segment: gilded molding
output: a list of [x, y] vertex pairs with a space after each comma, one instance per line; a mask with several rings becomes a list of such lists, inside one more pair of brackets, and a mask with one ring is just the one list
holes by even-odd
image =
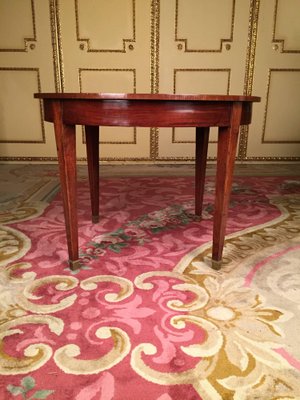
[[[150, 52], [151, 74], [150, 78], [151, 88], [151, 94], [159, 93], [159, 51], [160, 23], [160, 0], [151, 0], [151, 25]], [[156, 160], [158, 156], [159, 152], [159, 129], [155, 127], [150, 128], [150, 160]]]
[[226, 39], [222, 38], [220, 40], [220, 45], [218, 49], [192, 49], [188, 48], [188, 39], [178, 37], [178, 29], [179, 7], [179, 0], [176, 0], [175, 13], [175, 42], [178, 42], [178, 49], [180, 50], [184, 49], [184, 52], [191, 53], [215, 53], [222, 52], [223, 46], [227, 44], [229, 47], [231, 42], [232, 44], [233, 38], [234, 27], [235, 11], [235, 0], [232, 0], [231, 24], [231, 28], [229, 38]]
[[60, 11], [59, 4], [59, 0], [49, 0], [50, 15], [51, 35], [53, 55], [53, 63], [55, 75], [55, 86], [56, 92], [64, 92], [64, 72], [63, 55], [61, 35]]
[[81, 50], [85, 50], [85, 47], [87, 52], [91, 52], [122, 53], [126, 53], [128, 43], [129, 45], [128, 47], [131, 51], [133, 48], [132, 43], [136, 43], [136, 29], [135, 4], [135, 0], [132, 0], [132, 23], [133, 31], [131, 39], [122, 39], [123, 44], [122, 49], [96, 49], [91, 47], [91, 39], [87, 38], [80, 37], [79, 20], [78, 0], [74, 0], [75, 2], [75, 7], [76, 29], [76, 38], [78, 42], [81, 42], [79, 46]]
[[23, 39], [24, 41], [24, 48], [0, 48], [0, 52], [28, 52], [29, 47], [32, 51], [35, 47], [35, 44], [33, 43], [37, 41], [36, 31], [35, 14], [34, 0], [31, 0], [31, 15], [32, 21], [33, 37], [28, 37]]
[[278, 156], [280, 157], [244, 157], [246, 158], [242, 161], [254, 161], [265, 162], [263, 161], [272, 162], [274, 161], [279, 162], [285, 162], [296, 161], [300, 161], [300, 157], [282, 157]]
[[269, 69], [268, 74], [268, 79], [266, 97], [266, 101], [265, 105], [263, 123], [262, 138], [261, 143], [265, 143], [276, 144], [274, 143], [281, 144], [289, 144], [294, 143], [292, 144], [300, 143], [300, 139], [299, 141], [291, 141], [275, 140], [271, 141], [269, 140], [265, 140], [266, 125], [267, 119], [269, 101], [271, 78], [273, 72], [296, 72], [300, 73], [300, 69], [292, 69], [286, 68], [288, 69]]
[[[250, 7], [249, 21], [248, 30], [248, 40], [247, 47], [246, 64], [244, 84], [244, 95], [251, 95], [253, 86], [254, 69], [256, 49], [257, 37], [258, 24], [259, 14], [260, 0], [251, 0]], [[239, 145], [237, 159], [242, 160], [246, 159], [247, 153], [249, 126], [241, 126], [240, 132]]]
[[[20, 143], [25, 144], [31, 143], [35, 144], [46, 143], [45, 132], [44, 120], [43, 115], [43, 110], [42, 103], [40, 100], [39, 105], [41, 123], [42, 139], [40, 140], [0, 140], [0, 143]], [[41, 91], [41, 86], [40, 73], [39, 68], [26, 68], [20, 67], [2, 68], [1, 66], [0, 71], [21, 71], [36, 72], [38, 93], [42, 92]]]
[[283, 53], [292, 53], [299, 54], [300, 52], [300, 50], [294, 50], [296, 49], [290, 50], [286, 50], [285, 47], [285, 40], [283, 39], [278, 39], [274, 36], [276, 36], [276, 28], [278, 12], [278, 6], [279, 0], [275, 0], [274, 14], [273, 23], [272, 42], [276, 45], [277, 44], [281, 45], [277, 48], [280, 48], [280, 52]]
[[[57, 157], [0, 157], [0, 161], [11, 162], [46, 162], [44, 163], [50, 162], [57, 163], [58, 160]], [[262, 162], [266, 161], [269, 162], [300, 162], [300, 157], [246, 157], [243, 161], [247, 162], [247, 161], [251, 162], [255, 161]], [[171, 161], [182, 161], [183, 163], [190, 162], [191, 164], [195, 161], [194, 157], [162, 157], [156, 160], [162, 164]], [[105, 157], [100, 160], [110, 162], [114, 161], [118, 162], [129, 161], [150, 161], [149, 158], [143, 157], [140, 158], [136, 157], [131, 157], [115, 158]], [[84, 157], [80, 157], [76, 159], [80, 162], [85, 162], [88, 160]], [[217, 157], [209, 158], [209, 161], [215, 161]]]
[[58, 159], [57, 157], [22, 157], [19, 156], [15, 157], [0, 157], [0, 161], [11, 162], [49, 162], [53, 162], [57, 163]]

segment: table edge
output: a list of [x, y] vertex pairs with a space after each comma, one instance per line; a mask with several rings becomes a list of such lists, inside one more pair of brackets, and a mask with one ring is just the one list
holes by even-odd
[[260, 102], [261, 98], [257, 96], [233, 95], [210, 95], [203, 94], [199, 95], [191, 94], [160, 94], [138, 93], [59, 93], [41, 92], [39, 93], [34, 93], [34, 98], [56, 100], [126, 100], [171, 101], [208, 101], [215, 102], [213, 101], [234, 102]]

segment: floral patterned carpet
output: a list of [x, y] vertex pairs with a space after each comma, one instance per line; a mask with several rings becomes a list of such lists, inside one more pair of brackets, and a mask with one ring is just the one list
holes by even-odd
[[90, 224], [89, 194], [87, 180], [82, 176], [78, 188], [80, 241], [82, 268], [74, 273], [68, 268], [61, 194], [54, 195], [57, 191], [57, 178], [50, 169], [36, 175], [32, 181], [25, 181], [16, 169], [11, 172], [19, 185], [10, 185], [10, 178], [3, 182], [0, 200], [0, 399], [144, 400], [300, 399], [300, 278], [300, 177], [235, 177], [228, 221], [228, 232], [224, 253], [224, 264], [221, 271], [212, 271], [210, 256], [214, 188], [213, 177], [207, 178], [203, 218], [194, 217], [193, 177], [150, 177], [101, 179], [101, 222], [95, 225]]

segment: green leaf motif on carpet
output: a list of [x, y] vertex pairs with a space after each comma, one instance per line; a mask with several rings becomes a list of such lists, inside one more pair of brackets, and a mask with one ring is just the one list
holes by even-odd
[[[190, 202], [184, 205], [175, 204], [166, 208], [143, 215], [137, 219], [124, 224], [124, 226], [112, 232], [105, 233], [97, 236], [82, 249], [80, 256], [83, 266], [93, 259], [96, 259], [105, 254], [107, 250], [119, 254], [122, 250], [130, 245], [141, 245], [151, 240], [151, 235], [156, 235], [166, 231], [174, 229], [181, 226], [185, 226], [191, 222], [200, 220], [200, 217], [192, 213], [193, 204]], [[211, 219], [212, 205], [208, 204], [203, 211], [202, 219]]]
[[21, 386], [8, 385], [7, 388], [8, 392], [10, 392], [14, 397], [21, 395], [20, 399], [21, 398], [26, 400], [41, 399], [45, 399], [55, 391], [51, 390], [38, 390], [34, 393], [30, 395], [31, 394], [27, 394], [32, 390], [33, 390], [36, 384], [35, 379], [30, 376], [26, 377], [21, 380]]

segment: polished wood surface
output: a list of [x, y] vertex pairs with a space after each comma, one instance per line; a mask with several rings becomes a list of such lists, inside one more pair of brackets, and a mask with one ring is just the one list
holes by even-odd
[[195, 213], [201, 216], [203, 199], [207, 151], [209, 136], [209, 127], [219, 126], [215, 202], [212, 253], [212, 266], [218, 270], [221, 266], [222, 254], [223, 250], [228, 209], [236, 150], [240, 125], [251, 124], [252, 103], [260, 101], [260, 97], [248, 96], [197, 95], [143, 94], [103, 93], [36, 93], [35, 97], [43, 100], [44, 120], [54, 123], [58, 155], [62, 193], [63, 197], [69, 255], [69, 261], [72, 269], [79, 268], [76, 181], [76, 142], [75, 125], [85, 125], [88, 166], [91, 197], [92, 220], [95, 224], [99, 219], [99, 126], [177, 127], [187, 126], [196, 128], [196, 149], [195, 196]]
[[156, 100], [154, 101], [160, 100], [167, 101], [165, 100], [178, 101], [182, 100], [185, 101], [214, 101], [221, 102], [219, 101], [230, 102], [234, 101], [259, 102], [261, 97], [254, 96], [232, 95], [211, 95], [203, 94], [199, 95], [189, 94], [161, 94], [139, 93], [140, 94], [132, 93], [37, 93], [33, 95], [35, 98], [50, 99], [61, 99], [65, 100], [69, 99], [78, 100], [78, 99], [83, 100], [110, 100], [108, 99], [117, 100]]
[[238, 101], [243, 102], [242, 115], [242, 124], [249, 124], [251, 120], [251, 102], [258, 101], [258, 97], [203, 95], [199, 96], [191, 95], [137, 94], [66, 94], [35, 94], [35, 97], [44, 99], [44, 119], [51, 122], [54, 120], [52, 103], [56, 100], [62, 102], [64, 123], [71, 124], [113, 126], [160, 127], [228, 126], [230, 121], [232, 103]]

